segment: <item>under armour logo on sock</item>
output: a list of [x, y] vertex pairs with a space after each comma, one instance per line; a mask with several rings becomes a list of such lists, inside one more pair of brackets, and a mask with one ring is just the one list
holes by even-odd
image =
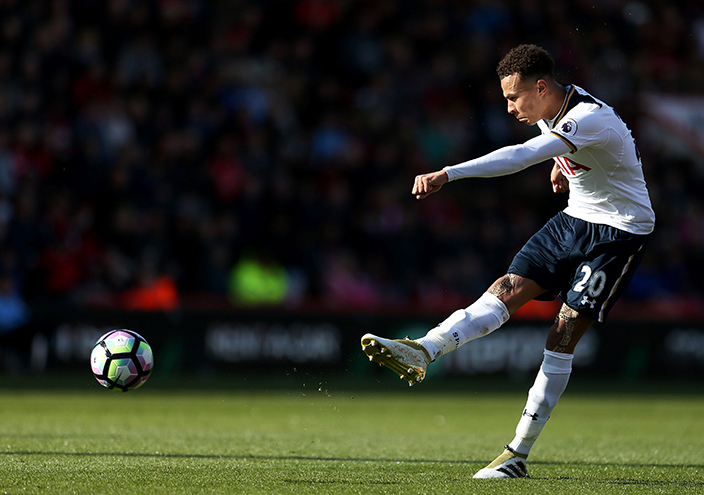
[[530, 417], [533, 420], [531, 421], [536, 421], [539, 419], [539, 415], [536, 413], [532, 414], [527, 411], [527, 409], [524, 409], [522, 416]]

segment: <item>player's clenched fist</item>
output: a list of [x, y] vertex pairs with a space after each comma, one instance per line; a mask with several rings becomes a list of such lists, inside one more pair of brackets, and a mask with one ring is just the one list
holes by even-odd
[[550, 176], [553, 192], [558, 194], [565, 193], [569, 191], [569, 182], [564, 176], [557, 162], [555, 162]]
[[422, 199], [433, 193], [437, 192], [448, 180], [447, 173], [443, 170], [435, 172], [416, 176], [412, 192], [416, 197], [418, 199]]

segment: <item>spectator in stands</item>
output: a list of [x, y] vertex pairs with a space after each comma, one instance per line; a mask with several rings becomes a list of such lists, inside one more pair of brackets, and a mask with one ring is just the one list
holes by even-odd
[[18, 371], [26, 366], [30, 350], [30, 344], [32, 337], [27, 326], [30, 320], [30, 312], [26, 303], [17, 289], [11, 276], [3, 272], [0, 276], [0, 367], [13, 371]]
[[[423, 298], [424, 273], [399, 269], [438, 255], [438, 275], [431, 284], [439, 295], [477, 291], [494, 280], [486, 267], [504, 263], [534, 228], [563, 206], [557, 199], [544, 200], [520, 216], [509, 214], [509, 206], [492, 200], [491, 185], [420, 206], [404, 196], [408, 177], [458, 157], [480, 155], [503, 144], [527, 140], [529, 130], [507, 123], [494, 80], [487, 79], [504, 48], [519, 39], [549, 47], [562, 67], [576, 67], [563, 78], [588, 86], [597, 97], [609, 100], [635, 127], [638, 91], [698, 91], [704, 84], [702, 65], [704, 12], [695, 1], [664, 4], [636, 2], [548, 3], [498, 1], [473, 3], [431, 1], [351, 2], [300, 0], [289, 2], [161, 2], [154, 0], [111, 2], [71, 2], [11, 1], [0, 4], [0, 191], [4, 200], [0, 215], [0, 249], [13, 248], [23, 271], [22, 293], [28, 302], [67, 300], [88, 302], [87, 283], [121, 295], [139, 259], [144, 242], [161, 245], [180, 294], [203, 291], [226, 298], [227, 288], [212, 269], [233, 269], [245, 245], [289, 232], [292, 236], [285, 253], [275, 253], [288, 272], [303, 274], [306, 300], [323, 301], [327, 282], [321, 253], [350, 250], [366, 261], [356, 268], [358, 279], [385, 289], [377, 295], [388, 304], [445, 304], [442, 297]], [[687, 293], [704, 296], [704, 279], [698, 275], [704, 239], [694, 234], [700, 214], [702, 172], [694, 167], [691, 174], [673, 176], [693, 203], [672, 202], [660, 218], [668, 243], [652, 242], [649, 257], [675, 260], [676, 266], [651, 263], [653, 270], [684, 274]], [[537, 186], [546, 172], [537, 169], [501, 186], [518, 204], [541, 199]], [[443, 273], [457, 258], [459, 245], [474, 251], [472, 286]], [[213, 237], [206, 227], [220, 218], [230, 218], [236, 232], [226, 239]], [[64, 222], [81, 228], [54, 229], [56, 198], [69, 193]], [[185, 230], [181, 219], [184, 197], [199, 205], [198, 218]], [[645, 163], [664, 164], [673, 160], [639, 140]], [[428, 235], [427, 227], [416, 219], [441, 212], [443, 233]], [[670, 180], [661, 186], [656, 179], [651, 185], [654, 202], [671, 200], [657, 189], [677, 187]], [[666, 222], [682, 218], [685, 224], [669, 231]], [[401, 264], [390, 247], [403, 247]], [[362, 194], [345, 196], [344, 187]], [[653, 273], [652, 281], [667, 275]]]
[[284, 267], [274, 259], [266, 249], [252, 250], [237, 261], [230, 273], [229, 294], [233, 304], [240, 306], [254, 306], [279, 305], [285, 302], [289, 288], [289, 277]]

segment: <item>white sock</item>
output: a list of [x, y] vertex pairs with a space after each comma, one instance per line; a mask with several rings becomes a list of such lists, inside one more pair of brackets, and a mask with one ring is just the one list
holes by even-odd
[[510, 315], [504, 303], [497, 297], [489, 293], [485, 293], [471, 305], [465, 309], [461, 309], [456, 311], [436, 327], [429, 331], [426, 336], [416, 340], [427, 349], [433, 359], [452, 351], [464, 344], [480, 337], [487, 335], [497, 329], [509, 319]]
[[543, 362], [533, 385], [529, 392], [527, 402], [521, 418], [516, 428], [516, 435], [509, 446], [512, 450], [527, 456], [549, 418], [552, 411], [566, 387], [571, 373], [573, 354], [558, 353], [545, 350]]

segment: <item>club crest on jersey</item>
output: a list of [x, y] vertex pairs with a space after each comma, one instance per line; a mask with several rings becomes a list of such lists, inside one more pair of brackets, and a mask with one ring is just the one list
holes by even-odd
[[576, 134], [578, 125], [576, 121], [572, 118], [563, 120], [560, 124], [559, 127], [561, 133], [567, 136], [573, 136]]

